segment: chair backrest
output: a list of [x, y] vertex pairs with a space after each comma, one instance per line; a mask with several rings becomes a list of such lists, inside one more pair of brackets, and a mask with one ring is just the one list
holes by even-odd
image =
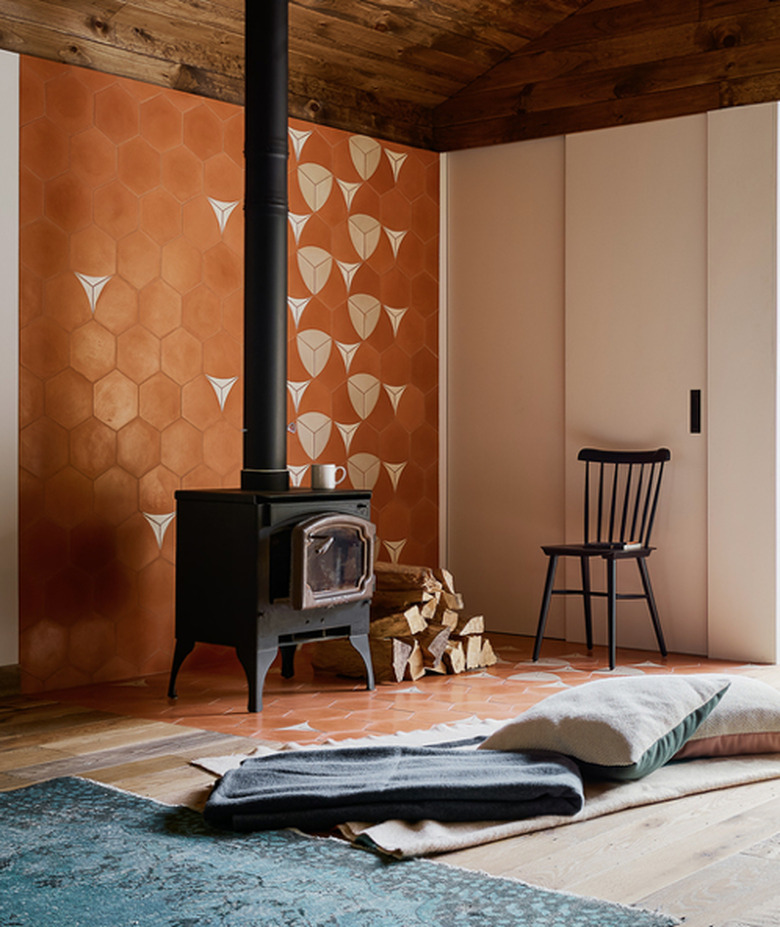
[[634, 544], [644, 547], [649, 547], [657, 506], [664, 465], [672, 457], [668, 448], [637, 451], [621, 451], [584, 448], [578, 453], [578, 460], [586, 462], [584, 509], [584, 542], [600, 544]]

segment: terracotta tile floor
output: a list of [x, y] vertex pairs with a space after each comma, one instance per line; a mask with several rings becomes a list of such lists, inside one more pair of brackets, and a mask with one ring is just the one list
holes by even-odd
[[[246, 712], [246, 680], [232, 649], [199, 646], [184, 664], [177, 680], [178, 700], [167, 699], [167, 673], [121, 682], [106, 683], [46, 693], [46, 697], [127, 716], [170, 722], [206, 730], [280, 742], [316, 743], [327, 740], [429, 728], [435, 724], [473, 718], [508, 719], [566, 685], [576, 685], [608, 674], [606, 648], [596, 648], [589, 656], [585, 648], [559, 641], [545, 641], [541, 660], [531, 663], [532, 638], [490, 634], [500, 662], [487, 669], [454, 676], [429, 675], [415, 682], [377, 684], [375, 691], [367, 691], [362, 681], [313, 672], [303, 647], [296, 656], [294, 678], [282, 679], [277, 660], [265, 680], [262, 713]], [[748, 672], [759, 675], [762, 668], [677, 654], [663, 658], [656, 652], [619, 650], [617, 673]]]

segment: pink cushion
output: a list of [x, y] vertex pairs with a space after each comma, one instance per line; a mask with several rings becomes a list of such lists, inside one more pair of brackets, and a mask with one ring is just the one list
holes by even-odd
[[711, 757], [780, 752], [780, 693], [769, 685], [753, 678], [733, 675], [729, 677], [732, 683], [721, 700], [692, 736], [674, 756], [674, 760], [700, 757]]

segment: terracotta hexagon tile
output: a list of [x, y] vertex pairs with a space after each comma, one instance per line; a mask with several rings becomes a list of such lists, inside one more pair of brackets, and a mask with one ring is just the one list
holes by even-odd
[[48, 219], [43, 218], [21, 228], [19, 241], [20, 259], [23, 264], [42, 278], [62, 272], [67, 265], [68, 239], [64, 231]]
[[70, 540], [71, 560], [75, 566], [92, 576], [113, 561], [115, 554], [115, 529], [99, 519], [91, 516], [72, 528], [70, 534]]
[[72, 235], [70, 239], [70, 267], [80, 273], [99, 277], [113, 274], [116, 270], [117, 258], [117, 245], [114, 239], [95, 226], [90, 226]]
[[202, 463], [203, 434], [191, 424], [183, 419], [179, 419], [163, 431], [161, 437], [161, 460], [163, 464], [176, 474], [184, 475]]
[[27, 629], [20, 642], [20, 659], [27, 672], [41, 684], [67, 661], [67, 630], [51, 620], [45, 618]]
[[243, 200], [244, 188], [243, 169], [233, 159], [223, 152], [218, 153], [204, 162], [204, 189], [209, 196], [222, 201], [228, 201]]
[[244, 294], [243, 288], [222, 299], [221, 303], [222, 309], [222, 322], [226, 332], [231, 336], [239, 341], [243, 342], [244, 325]]
[[115, 634], [114, 623], [104, 617], [95, 615], [81, 618], [69, 630], [69, 644], [68, 653], [70, 665], [86, 673], [91, 674], [95, 672], [115, 654]]
[[218, 218], [214, 208], [206, 197], [200, 196], [192, 199], [182, 207], [182, 227], [185, 237], [194, 245], [203, 251], [219, 243], [221, 236]]
[[94, 582], [94, 606], [97, 612], [110, 618], [114, 623], [137, 604], [137, 573], [117, 560], [112, 560], [107, 566], [95, 575]]
[[213, 291], [205, 286], [200, 285], [189, 291], [182, 300], [182, 324], [189, 332], [202, 341], [214, 335], [220, 330], [221, 316], [221, 306], [220, 301]]
[[180, 416], [181, 404], [181, 387], [164, 373], [157, 373], [142, 384], [139, 389], [139, 411], [142, 419], [161, 431]]
[[203, 370], [208, 376], [227, 378], [240, 375], [242, 371], [242, 349], [240, 344], [224, 332], [220, 331], [206, 340], [203, 344]]
[[38, 73], [27, 64], [34, 59], [27, 56], [19, 56], [20, 70], [19, 94], [20, 102], [20, 124], [24, 125], [43, 115], [45, 111], [45, 104], [44, 81]]
[[21, 329], [43, 313], [43, 295], [44, 289], [42, 279], [28, 267], [21, 265], [19, 269], [19, 286], [20, 290], [19, 309], [19, 324]]
[[111, 332], [117, 335], [137, 322], [139, 317], [139, 310], [138, 306], [139, 298], [137, 289], [133, 287], [125, 280], [114, 275], [107, 283], [99, 300], [94, 315], [95, 319], [102, 324]]
[[174, 492], [179, 488], [179, 477], [164, 465], [159, 465], [142, 477], [139, 482], [139, 505], [141, 511], [154, 514], [161, 514], [171, 512], [175, 510]]
[[201, 464], [182, 477], [182, 489], [206, 489], [220, 486], [220, 475], [205, 465]]
[[139, 126], [138, 104], [120, 85], [114, 84], [98, 92], [94, 97], [95, 117], [95, 124], [111, 141], [117, 145], [131, 138], [137, 134]]
[[68, 463], [68, 442], [67, 431], [48, 418], [39, 418], [21, 431], [20, 438], [20, 464], [34, 475], [43, 479], [47, 479]]
[[19, 520], [21, 525], [30, 525], [37, 519], [42, 518], [44, 513], [44, 481], [33, 475], [27, 470], [20, 468], [18, 478], [19, 510]]
[[40, 317], [35, 319], [23, 328], [20, 334], [20, 359], [22, 364], [30, 369], [33, 374], [45, 379], [55, 375], [68, 365], [68, 334], [57, 324], [48, 318]]
[[45, 102], [47, 115], [70, 135], [84, 129], [92, 124], [93, 110], [93, 96], [89, 89], [78, 79], [72, 71], [65, 71], [46, 83], [45, 88]]
[[222, 151], [222, 125], [221, 121], [208, 106], [202, 104], [184, 113], [184, 124], [183, 135], [184, 143], [193, 153], [202, 162]]
[[242, 263], [237, 255], [222, 242], [207, 251], [203, 257], [203, 282], [212, 289], [218, 296], [226, 296], [243, 285], [243, 270]]
[[117, 338], [117, 368], [138, 385], [160, 370], [160, 340], [146, 328], [140, 325], [136, 325], [126, 331]]
[[141, 133], [151, 145], [161, 152], [165, 151], [181, 144], [183, 126], [181, 112], [171, 102], [166, 94], [158, 94], [140, 105], [140, 123]]
[[118, 525], [124, 522], [138, 511], [138, 485], [136, 479], [123, 469], [117, 466], [113, 466], [94, 481], [93, 494], [94, 511], [97, 516], [112, 525]]
[[160, 435], [156, 428], [140, 418], [136, 418], [117, 432], [117, 449], [116, 458], [119, 465], [134, 476], [139, 478], [160, 463]]
[[202, 267], [202, 256], [199, 250], [183, 236], [168, 242], [163, 248], [161, 277], [178, 291], [183, 294], [200, 282]]
[[141, 323], [150, 331], [161, 338], [168, 334], [181, 324], [182, 312], [182, 303], [181, 296], [168, 284], [160, 278], [156, 278], [139, 292], [139, 314]]
[[104, 134], [94, 127], [87, 129], [83, 132], [70, 138], [70, 169], [95, 186], [105, 183], [112, 179], [116, 174], [117, 164], [116, 148]]
[[118, 430], [138, 415], [138, 387], [118, 370], [113, 370], [94, 384], [94, 415], [108, 426]]
[[169, 193], [163, 189], [155, 189], [145, 195], [141, 200], [141, 228], [160, 245], [176, 237], [181, 233], [182, 227], [181, 204]]
[[233, 115], [228, 120], [224, 122], [224, 149], [228, 156], [243, 170], [244, 164], [244, 117], [242, 108], [235, 107]]
[[19, 370], [20, 383], [19, 394], [20, 398], [19, 409], [19, 424], [22, 429], [40, 417], [44, 415], [44, 385], [43, 380], [36, 376], [27, 368], [22, 366]]
[[183, 329], [178, 329], [162, 340], [161, 364], [163, 372], [167, 374], [176, 382], [182, 385], [203, 372], [202, 363], [202, 348], [200, 343], [188, 332]]
[[134, 137], [118, 148], [118, 177], [127, 186], [138, 195], [142, 195], [157, 186], [160, 182], [161, 168], [160, 154], [142, 137]]
[[113, 334], [102, 325], [95, 321], [90, 321], [73, 331], [70, 341], [70, 363], [74, 370], [93, 382], [108, 374], [114, 368], [116, 361], [116, 340]]
[[226, 474], [233, 469], [241, 459], [242, 451], [242, 438], [240, 432], [223, 421], [221, 421], [206, 429], [203, 436], [203, 460], [206, 465], [221, 475]]
[[65, 370], [46, 382], [45, 387], [45, 412], [50, 418], [69, 430], [73, 428], [91, 416], [92, 410], [92, 385], [86, 378], [71, 368]]
[[71, 431], [69, 437], [70, 461], [72, 465], [86, 476], [93, 480], [112, 466], [116, 460], [116, 432], [96, 419], [91, 417]]
[[92, 612], [92, 586], [87, 573], [70, 566], [58, 572], [45, 583], [45, 604], [47, 616], [64, 625], [71, 625], [86, 613]]
[[71, 466], [67, 466], [48, 479], [45, 486], [45, 512], [52, 521], [65, 527], [72, 527], [85, 519], [90, 514], [92, 503], [92, 481]]
[[[182, 388], [181, 414], [183, 418], [190, 422], [198, 429], [203, 430], [221, 419], [222, 413], [215, 390], [205, 376], [194, 378]], [[235, 384], [230, 393], [236, 389]]]
[[182, 202], [186, 202], [193, 197], [201, 194], [203, 189], [203, 163], [189, 149], [182, 147], [176, 147], [162, 156], [161, 174], [162, 184], [171, 194]]
[[71, 331], [89, 321], [92, 317], [88, 300], [85, 295], [84, 289], [75, 274], [70, 271], [65, 272], [47, 280], [44, 285], [44, 299], [47, 317], [56, 321], [67, 331]]
[[43, 213], [44, 182], [22, 164], [19, 173], [19, 225], [23, 226], [40, 217]]
[[51, 178], [65, 171], [68, 166], [68, 138], [64, 131], [50, 119], [42, 117], [23, 127], [20, 138], [20, 159], [25, 166], [43, 180]]
[[150, 613], [170, 617], [173, 611], [174, 601], [174, 570], [173, 565], [159, 557], [138, 572], [138, 596], [139, 604]]
[[46, 579], [65, 567], [69, 561], [69, 536], [67, 530], [43, 517], [21, 532], [19, 549], [20, 563], [24, 575], [28, 575], [35, 569], [36, 582], [40, 584]]
[[114, 238], [118, 239], [135, 230], [138, 226], [139, 209], [137, 196], [126, 186], [117, 179], [109, 184], [99, 187], [94, 193], [94, 220], [96, 224]]
[[161, 259], [159, 247], [143, 232], [137, 230], [120, 240], [117, 247], [117, 270], [130, 284], [140, 289], [160, 275], [161, 265]]
[[44, 188], [44, 211], [46, 216], [66, 232], [72, 232], [84, 227], [90, 223], [92, 216], [92, 198], [91, 191], [77, 175], [71, 172], [67, 172], [47, 181]]

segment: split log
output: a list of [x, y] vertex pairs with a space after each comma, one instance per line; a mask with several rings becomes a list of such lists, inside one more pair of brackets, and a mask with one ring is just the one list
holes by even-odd
[[466, 654], [466, 669], [475, 669], [481, 666], [481, 660], [483, 644], [481, 635], [473, 635], [465, 638], [466, 644], [465, 652]]
[[475, 634], [483, 634], [485, 630], [484, 623], [484, 616], [478, 615], [470, 617], [459, 616], [455, 627], [453, 633], [458, 636], [467, 636]]
[[417, 605], [413, 605], [401, 613], [394, 613], [371, 621], [369, 628], [369, 636], [379, 638], [386, 637], [391, 638], [417, 634], [423, 632], [426, 628], [428, 623], [421, 613], [420, 609]]
[[448, 627], [452, 630], [456, 628], [459, 618], [458, 612], [453, 610], [444, 608], [436, 613], [434, 620], [438, 623]]
[[[327, 641], [318, 641], [306, 645], [312, 665], [315, 669], [349, 677], [365, 677], [366, 671], [362, 658], [347, 639], [335, 639]], [[403, 680], [407, 665], [413, 649], [412, 644], [398, 638], [368, 638], [375, 678], [379, 682], [392, 681], [399, 682]]]
[[425, 675], [425, 668], [422, 650], [417, 639], [410, 641], [405, 641], [412, 644], [412, 650], [407, 660], [405, 671], [404, 678], [414, 681]]
[[424, 661], [426, 666], [432, 666], [440, 662], [445, 649], [450, 637], [451, 629], [443, 625], [429, 624], [427, 628], [419, 635], [419, 639]]
[[447, 669], [448, 672], [454, 674], [462, 673], [466, 667], [466, 659], [462, 642], [449, 640], [447, 643], [442, 657], [442, 661]]
[[498, 659], [489, 640], [483, 638], [483, 644], [481, 658], [481, 666], [485, 667], [497, 664], [498, 663]]
[[429, 567], [409, 566], [401, 564], [379, 562], [374, 565], [374, 570], [377, 588], [382, 590], [395, 589], [413, 589], [434, 592], [441, 589], [442, 585]]
[[436, 578], [441, 584], [444, 590], [455, 595], [456, 591], [452, 574], [446, 568], [441, 568], [433, 572]]

